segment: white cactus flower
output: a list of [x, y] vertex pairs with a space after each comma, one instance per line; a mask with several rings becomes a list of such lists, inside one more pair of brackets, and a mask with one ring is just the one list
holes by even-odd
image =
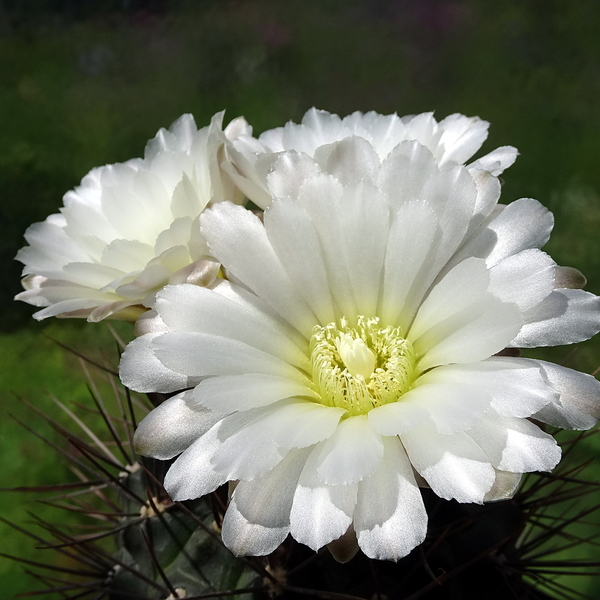
[[209, 126], [198, 130], [192, 115], [184, 115], [167, 130], [163, 129], [147, 144], [144, 158], [96, 168], [84, 177], [80, 186], [66, 194], [61, 212], [31, 226], [24, 235], [29, 245], [18, 252], [17, 259], [25, 264], [23, 284], [25, 290], [15, 298], [43, 308], [34, 315], [38, 320], [53, 316], [84, 317], [91, 321], [98, 321], [108, 317], [133, 320], [143, 312], [157, 290], [169, 283], [190, 282], [202, 285], [213, 282], [220, 266], [211, 256], [199, 232], [198, 216], [210, 203], [238, 199], [232, 186], [222, 180], [218, 165], [219, 155], [225, 153], [226, 137], [221, 128], [223, 113], [218, 113]]
[[439, 497], [473, 504], [512, 496], [524, 472], [551, 470], [560, 459], [560, 447], [532, 419], [567, 428], [590, 428], [600, 415], [600, 384], [593, 377], [547, 362], [496, 355], [505, 348], [565, 344], [587, 339], [600, 330], [600, 297], [564, 286], [565, 274], [541, 248], [547, 241], [553, 225], [552, 215], [535, 200], [522, 199], [505, 206], [499, 205], [499, 182], [490, 172], [460, 166], [478, 143], [461, 153], [437, 154], [416, 140], [391, 143], [385, 153], [365, 139], [354, 135], [310, 153], [283, 152], [265, 180], [271, 202], [262, 220], [244, 208], [227, 202], [215, 205], [200, 216], [202, 236], [230, 279], [210, 289], [189, 285], [168, 286], [158, 293], [147, 333], [130, 343], [121, 360], [123, 383], [140, 392], [179, 392], [150, 413], [140, 424], [134, 442], [139, 453], [161, 459], [177, 458], [166, 475], [165, 486], [175, 501], [201, 497], [227, 482], [237, 482], [221, 529], [224, 543], [239, 556], [271, 553], [288, 535], [316, 550], [325, 545], [347, 548], [349, 540], [371, 558], [398, 560], [425, 539], [428, 520], [418, 485], [428, 485]]
[[[232, 159], [223, 162], [222, 167], [243, 193], [260, 207], [266, 208], [272, 199], [267, 186], [267, 176], [279, 153], [290, 150], [305, 153], [319, 161], [319, 154], [331, 152], [328, 146], [351, 136], [359, 136], [370, 142], [381, 161], [401, 142], [415, 140], [429, 149], [440, 167], [464, 164], [477, 152], [487, 137], [489, 123], [477, 117], [469, 117], [459, 114], [451, 115], [439, 122], [429, 113], [399, 117], [395, 114], [382, 115], [372, 111], [367, 113], [356, 112], [343, 118], [325, 111], [312, 108], [304, 116], [300, 125], [289, 121], [285, 126], [266, 131], [256, 139], [252, 137], [252, 129], [241, 116], [229, 125], [227, 132], [234, 138], [230, 152]], [[497, 176], [513, 164], [518, 153], [514, 147], [504, 145], [470, 164], [469, 171], [484, 170]], [[359, 169], [368, 169], [370, 165], [360, 164]]]

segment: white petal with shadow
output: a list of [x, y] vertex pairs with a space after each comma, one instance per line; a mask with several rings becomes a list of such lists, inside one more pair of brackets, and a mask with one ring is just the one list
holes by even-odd
[[350, 136], [340, 141], [320, 146], [315, 150], [314, 159], [319, 165], [323, 171], [331, 174], [345, 186], [362, 181], [373, 181], [380, 166], [380, 160], [371, 143], [362, 137]]
[[557, 427], [571, 429], [584, 430], [595, 426], [600, 416], [600, 382], [590, 375], [573, 370], [566, 367], [543, 361], [535, 361], [542, 369], [554, 389], [560, 393], [560, 397], [555, 399], [533, 415], [533, 418]]
[[223, 201], [203, 212], [200, 219], [201, 230], [214, 257], [220, 261], [227, 271], [231, 273], [277, 311], [285, 319], [306, 336], [309, 337], [316, 318], [304, 300], [298, 293], [274, 251], [268, 238], [264, 226], [256, 216], [245, 208]]
[[511, 146], [502, 146], [487, 154], [468, 165], [469, 170], [479, 169], [489, 171], [492, 175], [497, 177], [506, 169], [514, 163], [518, 155], [517, 149]]
[[343, 536], [351, 525], [357, 494], [357, 484], [341, 485], [325, 485], [317, 474], [317, 467], [320, 454], [324, 443], [319, 443], [313, 450], [307, 460], [301, 475], [295, 492], [290, 515], [290, 533], [298, 541], [307, 545], [314, 550], [317, 550], [330, 542]]
[[497, 235], [497, 241], [493, 248], [486, 258], [488, 266], [493, 266], [508, 257], [527, 249], [543, 247], [548, 240], [554, 224], [554, 219], [552, 213], [537, 201], [529, 198], [524, 198], [507, 205], [487, 226]]
[[342, 202], [343, 188], [339, 182], [329, 174], [321, 174], [307, 180], [302, 186], [298, 195], [298, 201], [309, 214], [319, 239], [323, 258], [327, 272], [329, 285], [332, 296], [343, 315], [357, 315], [357, 309], [345, 250], [347, 245], [356, 241], [347, 239], [343, 224], [347, 221], [349, 214]]
[[397, 437], [385, 437], [384, 442], [384, 452], [382, 460], [376, 472], [358, 484], [357, 502], [354, 514], [354, 526], [360, 547], [368, 557], [380, 560], [397, 560], [408, 554], [413, 548], [424, 541], [427, 530], [427, 516], [420, 491], [415, 481], [410, 463], [400, 442]]
[[323, 444], [317, 462], [317, 473], [322, 482], [331, 485], [337, 485], [355, 483], [370, 475], [376, 470], [383, 455], [383, 444], [381, 436], [370, 425], [366, 414], [347, 418], [339, 424], [334, 433]]
[[406, 402], [402, 399], [396, 402], [389, 403], [371, 410], [368, 414], [369, 422], [373, 429], [384, 436], [391, 436], [400, 434], [419, 425], [429, 418], [429, 414], [427, 410], [416, 403]]
[[198, 378], [213, 375], [234, 375], [246, 373], [261, 373], [284, 377], [304, 383], [305, 379], [297, 369], [281, 359], [235, 339], [196, 332], [185, 333], [181, 332], [170, 332], [153, 338], [151, 344], [155, 355], [163, 365], [182, 374]]
[[133, 440], [136, 453], [162, 460], [168, 460], [181, 453], [206, 432], [222, 418], [222, 414], [218, 414], [199, 405], [193, 400], [193, 390], [188, 390], [166, 400], [147, 415], [138, 425]]
[[227, 508], [221, 531], [223, 543], [237, 556], [263, 556], [272, 553], [287, 537], [289, 530], [287, 526], [272, 528], [249, 522], [238, 510], [234, 497]]
[[534, 471], [549, 471], [554, 468], [561, 458], [561, 451], [554, 438], [526, 419], [513, 418], [490, 414], [488, 418], [482, 420], [467, 433], [479, 446], [486, 454], [494, 467], [503, 471], [522, 473]]
[[449, 500], [454, 498], [459, 502], [471, 502], [481, 504], [485, 495], [491, 488], [495, 479], [495, 472], [483, 450], [464, 432], [458, 432], [450, 435], [438, 433], [433, 426], [423, 425], [401, 434], [401, 439], [413, 466], [439, 497]]
[[218, 430], [222, 422], [219, 422], [183, 452], [172, 465], [165, 476], [164, 487], [173, 500], [180, 501], [198, 498], [213, 491], [228, 480], [227, 478], [213, 469], [210, 462], [211, 458], [221, 445], [218, 435]]
[[458, 312], [462, 309], [477, 303], [480, 297], [486, 294], [490, 280], [490, 276], [483, 260], [475, 258], [471, 258], [464, 261], [455, 267], [439, 282], [434, 286], [428, 296], [421, 304], [416, 317], [410, 329], [410, 338], [416, 340], [426, 332], [438, 323]]
[[130, 389], [140, 392], [155, 392], [166, 393], [190, 387], [198, 383], [198, 379], [190, 378], [186, 375], [172, 370], [165, 366], [154, 353], [152, 344], [156, 337], [163, 333], [150, 333], [135, 339], [129, 343], [122, 354], [119, 369], [121, 381]]
[[334, 321], [336, 317], [328, 281], [328, 277], [317, 233], [308, 213], [298, 202], [286, 199], [274, 201], [264, 215], [265, 227], [270, 241], [278, 257], [296, 288], [296, 293], [302, 295], [320, 321], [325, 324]]
[[290, 448], [307, 447], [330, 437], [335, 431], [343, 410], [300, 400], [283, 400], [274, 405], [234, 414], [225, 419], [220, 434], [223, 444], [219, 452], [213, 459], [213, 464], [218, 471], [228, 472], [228, 479], [250, 480], [265, 473], [279, 463]]
[[491, 394], [480, 387], [469, 385], [468, 381], [456, 382], [446, 381], [443, 376], [437, 372], [441, 369], [434, 369], [421, 377], [418, 385], [402, 396], [400, 404], [410, 403], [424, 409], [429, 413], [429, 417], [439, 432], [449, 434], [467, 429], [479, 421], [489, 407], [491, 400]]
[[446, 365], [438, 367], [425, 376], [431, 379], [437, 378], [438, 382], [459, 383], [465, 382], [484, 391], [492, 397], [491, 405], [494, 410], [501, 415], [509, 417], [528, 417], [547, 404], [558, 398], [558, 394], [554, 388], [549, 385], [537, 362], [520, 358], [498, 357], [490, 357], [489, 359], [475, 363]]
[[503, 301], [515, 303], [521, 311], [525, 311], [536, 306], [553, 291], [554, 287], [556, 263], [545, 253], [536, 249], [528, 249], [505, 259], [490, 269], [490, 291]]
[[312, 449], [291, 450], [286, 456], [275, 468], [266, 474], [251, 481], [240, 481], [237, 485], [233, 496], [238, 510], [250, 523], [261, 525], [268, 528], [289, 527], [292, 503], [300, 475], [304, 467], [306, 460]]
[[395, 325], [399, 323], [405, 330], [412, 321], [415, 313], [428, 287], [427, 278], [422, 275], [422, 271], [428, 272], [435, 236], [438, 228], [436, 215], [428, 205], [414, 201], [409, 201], [402, 205], [392, 219], [386, 246], [382, 284], [382, 294], [380, 314], [382, 321], [385, 325]]
[[242, 411], [274, 403], [285, 398], [296, 397], [314, 397], [315, 393], [311, 389], [297, 381], [286, 378], [256, 373], [248, 373], [240, 375], [226, 375], [204, 379], [194, 390], [194, 397], [196, 401], [210, 409], [224, 412], [237, 411]]
[[484, 359], [506, 347], [520, 329], [522, 324], [520, 313], [513, 303], [503, 303], [487, 291], [489, 276], [482, 259], [472, 258], [464, 261], [452, 269], [433, 289], [421, 306], [408, 335], [417, 353], [421, 357], [419, 367], [423, 370], [443, 364], [472, 362]]
[[495, 469], [496, 479], [491, 489], [487, 493], [484, 498], [484, 502], [498, 501], [512, 498], [516, 492], [522, 478], [522, 473], [511, 473], [506, 471], [502, 471]]
[[512, 347], [528, 347], [550, 346], [577, 343], [588, 339], [600, 331], [600, 297], [578, 289], [559, 289], [554, 291], [535, 307], [523, 314], [525, 322], [520, 332], [511, 342]]
[[287, 337], [285, 327], [278, 328], [267, 315], [262, 315], [257, 311], [248, 310], [246, 306], [224, 297], [215, 291], [192, 284], [181, 284], [167, 287], [158, 293], [155, 305], [163, 321], [174, 332], [195, 332], [229, 338], [242, 342], [301, 368], [307, 368], [309, 364], [306, 354]]

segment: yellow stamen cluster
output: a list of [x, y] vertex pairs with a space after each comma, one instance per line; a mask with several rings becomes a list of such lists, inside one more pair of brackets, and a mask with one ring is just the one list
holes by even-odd
[[359, 316], [355, 325], [351, 326], [346, 317], [322, 327], [315, 326], [311, 340], [311, 355], [314, 386], [323, 404], [346, 409], [351, 416], [365, 414], [375, 407], [397, 401], [412, 385], [416, 378], [415, 357], [412, 346], [402, 335], [400, 328], [380, 328], [378, 318]]

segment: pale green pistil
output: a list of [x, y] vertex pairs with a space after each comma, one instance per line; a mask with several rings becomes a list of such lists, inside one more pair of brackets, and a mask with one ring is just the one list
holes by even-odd
[[400, 328], [387, 327], [381, 330], [378, 319], [359, 316], [355, 326], [350, 326], [347, 318], [341, 318], [338, 323], [331, 323], [323, 327], [318, 326], [314, 328], [311, 340], [311, 354], [314, 386], [323, 404], [346, 409], [350, 415], [365, 414], [373, 408], [398, 400], [402, 394], [409, 390], [416, 377], [414, 352], [411, 344], [401, 334]]
[[351, 334], [347, 333], [341, 333], [339, 338], [335, 341], [335, 345], [341, 360], [351, 375], [355, 376], [360, 375], [367, 381], [371, 378], [376, 365], [376, 357], [372, 350], [370, 350], [362, 338], [353, 338]]

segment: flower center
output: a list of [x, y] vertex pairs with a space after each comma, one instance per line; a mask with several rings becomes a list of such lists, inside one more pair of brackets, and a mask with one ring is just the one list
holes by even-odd
[[415, 367], [415, 355], [411, 344], [402, 336], [400, 328], [379, 328], [379, 317], [369, 318], [360, 315], [355, 326], [350, 326], [346, 317], [322, 327], [315, 326], [311, 340], [311, 355], [314, 386], [323, 404], [346, 409], [351, 416], [363, 414], [378, 406], [396, 401], [410, 389], [417, 375]]

